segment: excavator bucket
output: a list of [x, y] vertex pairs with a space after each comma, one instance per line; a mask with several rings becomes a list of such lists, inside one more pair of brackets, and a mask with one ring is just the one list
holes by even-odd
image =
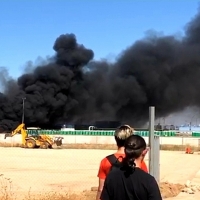
[[4, 135], [4, 139], [8, 138], [6, 137], [11, 137], [12, 136], [11, 133], [7, 133]]
[[61, 146], [62, 144], [62, 139], [65, 139], [62, 137], [54, 137], [54, 142], [57, 146]]

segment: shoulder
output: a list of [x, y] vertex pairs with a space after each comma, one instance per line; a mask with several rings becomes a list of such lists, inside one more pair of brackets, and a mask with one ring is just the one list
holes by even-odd
[[113, 153], [115, 154], [110, 154], [105, 157], [101, 160], [101, 163], [108, 164], [111, 166], [111, 162], [112, 163], [116, 161], [116, 159], [120, 161], [122, 161], [122, 159], [126, 156], [123, 154]]
[[105, 174], [107, 174], [111, 167], [111, 165], [107, 158], [108, 157], [104, 157], [100, 162], [100, 170], [99, 168], [100, 171], [104, 171]]
[[105, 179], [109, 173], [112, 166], [113, 160], [111, 159], [115, 159], [111, 157], [109, 160], [109, 156], [114, 155], [112, 154], [111, 154], [107, 156], [102, 159], [100, 163], [99, 171], [97, 176], [101, 179]]
[[100, 165], [102, 167], [106, 167], [111, 166], [111, 165], [108, 160], [107, 157], [105, 157], [101, 160]]
[[101, 160], [101, 164], [105, 164], [110, 163], [109, 161], [110, 157], [111, 159], [114, 154], [109, 154], [111, 155], [108, 155]]
[[147, 183], [150, 183], [148, 182], [152, 183], [151, 182], [156, 180], [155, 179], [151, 174], [145, 172], [143, 169], [138, 168], [137, 167], [136, 172], [141, 178], [143, 180]]
[[97, 176], [101, 179], [105, 179], [108, 173], [111, 166], [111, 164], [109, 167], [109, 163], [106, 158], [103, 158], [100, 163], [100, 164]]
[[[112, 165], [111, 163], [115, 161], [115, 159], [119, 159], [120, 162], [124, 156], [123, 154], [117, 154], [116, 153], [108, 155], [101, 160], [100, 164], [100, 168], [104, 170], [105, 170], [106, 173], [108, 173]], [[113, 157], [114, 155], [114, 159]]]

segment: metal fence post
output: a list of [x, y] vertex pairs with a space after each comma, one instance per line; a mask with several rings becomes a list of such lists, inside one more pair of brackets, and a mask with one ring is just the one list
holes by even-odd
[[154, 176], [157, 182], [159, 183], [160, 181], [160, 137], [155, 135], [154, 138], [154, 167], [153, 172], [154, 170]]
[[149, 154], [149, 172], [153, 177], [154, 175], [154, 127], [155, 109], [154, 107], [150, 107], [149, 110], [149, 145], [150, 149]]
[[149, 110], [149, 144], [150, 148], [149, 155], [149, 172], [156, 180], [159, 184], [160, 178], [160, 137], [155, 135], [154, 130], [155, 112], [155, 107], [150, 107]]

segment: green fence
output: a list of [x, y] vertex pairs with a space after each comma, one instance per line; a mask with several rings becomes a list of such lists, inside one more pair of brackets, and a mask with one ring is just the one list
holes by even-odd
[[[74, 135], [97, 136], [114, 136], [114, 130], [112, 131], [93, 130], [81, 130], [69, 131], [51, 130], [38, 130], [39, 135], [40, 134], [55, 135]], [[176, 132], [174, 131], [155, 131], [155, 134], [159, 136], [166, 137], [172, 137], [176, 135]], [[141, 136], [145, 137], [149, 136], [149, 131], [136, 131], [135, 133]], [[34, 130], [27, 130], [29, 134], [34, 134], [37, 132]], [[193, 135], [196, 137], [199, 137], [195, 135]], [[197, 134], [200, 136], [200, 133]]]
[[[114, 129], [113, 131], [97, 130], [81, 130], [69, 131], [53, 130], [28, 130], [26, 131], [30, 134], [36, 134], [37, 131], [38, 131], [39, 134], [56, 135], [73, 135], [98, 136], [114, 136]], [[176, 135], [176, 131], [155, 131], [154, 133], [159, 136], [164, 137], [175, 137]], [[139, 135], [144, 137], [148, 137], [149, 135], [149, 131], [135, 131], [135, 133]], [[191, 136], [194, 137], [200, 137], [200, 132], [192, 132]]]
[[200, 137], [200, 132], [192, 132], [192, 137]]

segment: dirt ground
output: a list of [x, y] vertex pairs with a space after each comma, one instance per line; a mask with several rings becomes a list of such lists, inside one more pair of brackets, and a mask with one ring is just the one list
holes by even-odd
[[[17, 200], [17, 193], [20, 197], [18, 199], [22, 199], [22, 195], [28, 195], [50, 193], [76, 193], [81, 192], [81, 199], [93, 200], [97, 191], [90, 191], [92, 187], [96, 187], [98, 183], [97, 174], [99, 164], [101, 159], [105, 156], [113, 152], [113, 150], [69, 149], [34, 149], [12, 148], [5, 148], [1, 147], [0, 150], [1, 154], [0, 159], [1, 167], [0, 188], [4, 188], [1, 192], [14, 194]], [[160, 186], [163, 197], [169, 197], [176, 196], [185, 182], [192, 179], [198, 171], [200, 167], [200, 155], [192, 154], [194, 155], [188, 155], [181, 152], [160, 151], [160, 178], [161, 184]], [[78, 200], [80, 196], [72, 198]], [[62, 198], [66, 200], [71, 198]], [[147, 165], [149, 161], [146, 159]], [[54, 199], [49, 197], [46, 199]], [[6, 191], [4, 191], [6, 186]]]

